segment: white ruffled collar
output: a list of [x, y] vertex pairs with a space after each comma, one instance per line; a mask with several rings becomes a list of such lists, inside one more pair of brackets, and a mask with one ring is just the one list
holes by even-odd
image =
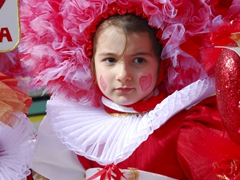
[[177, 113], [214, 94], [215, 91], [213, 79], [206, 79], [204, 80], [199, 80], [193, 83], [181, 90], [174, 93], [166, 98], [151, 111], [143, 115], [134, 115], [130, 116], [114, 117], [108, 114], [104, 111], [103, 107], [97, 108], [82, 105], [76, 102], [71, 102], [64, 99], [53, 97], [47, 104], [47, 114], [46, 118], [49, 120], [53, 130], [64, 144], [71, 150], [78, 154], [96, 162], [102, 165], [106, 165], [112, 163], [116, 164], [128, 158], [141, 143], [147, 139], [150, 134], [161, 126], [169, 119]]

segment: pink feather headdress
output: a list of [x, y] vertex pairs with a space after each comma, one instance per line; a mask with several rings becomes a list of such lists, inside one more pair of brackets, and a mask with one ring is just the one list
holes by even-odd
[[206, 63], [202, 56], [205, 49], [214, 45], [209, 38], [209, 34], [212, 30], [233, 19], [239, 14], [239, 0], [232, 1], [216, 0], [178, 0], [174, 1], [170, 0], [33, 0], [31, 1], [23, 1], [21, 5], [21, 15], [22, 37], [20, 45], [21, 59], [29, 69], [30, 75], [34, 77], [32, 83], [39, 88], [46, 87], [52, 93], [65, 96], [65, 97], [95, 106], [99, 105], [100, 94], [91, 73], [92, 38], [100, 21], [116, 14], [134, 14], [148, 20], [150, 26], [159, 29], [157, 36], [163, 45], [163, 49], [161, 59], [171, 62], [167, 70], [167, 79], [164, 81], [170, 93], [183, 87], [199, 79], [212, 75], [212, 71], [205, 67]]

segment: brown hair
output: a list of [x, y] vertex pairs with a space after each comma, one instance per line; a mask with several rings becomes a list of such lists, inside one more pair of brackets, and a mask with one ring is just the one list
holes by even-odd
[[101, 23], [98, 27], [96, 32], [94, 36], [93, 45], [94, 49], [93, 50], [93, 55], [95, 51], [95, 48], [96, 40], [99, 35], [99, 33], [101, 33], [103, 29], [111, 25], [119, 28], [123, 30], [123, 31], [126, 35], [128, 34], [140, 32], [146, 32], [148, 33], [151, 40], [153, 49], [156, 56], [156, 57], [160, 59], [161, 52], [162, 48], [160, 44], [159, 45], [158, 40], [156, 37], [156, 29], [152, 28], [148, 25], [148, 22], [140, 17], [134, 15], [128, 14], [124, 15], [119, 15], [113, 16], [106, 20]]

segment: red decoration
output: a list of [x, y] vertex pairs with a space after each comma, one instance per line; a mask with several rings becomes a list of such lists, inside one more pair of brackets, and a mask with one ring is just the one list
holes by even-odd
[[0, 9], [1, 9], [5, 2], [5, 0], [0, 0]]
[[218, 62], [216, 68], [216, 94], [218, 102], [219, 109], [223, 124], [225, 127], [232, 140], [239, 144], [240, 144], [240, 135], [239, 131], [240, 127], [240, 57], [235, 51], [228, 49], [223, 49], [221, 54], [220, 54]]
[[[101, 177], [100, 180], [105, 180], [107, 176], [108, 180], [111, 180], [113, 178], [115, 180], [121, 180], [121, 176], [122, 177], [126, 179], [122, 172], [119, 169], [116, 165], [112, 164], [105, 166], [104, 168], [97, 173], [91, 177], [86, 180], [93, 180], [100, 176]], [[113, 172], [116, 176], [113, 176], [112, 173]]]

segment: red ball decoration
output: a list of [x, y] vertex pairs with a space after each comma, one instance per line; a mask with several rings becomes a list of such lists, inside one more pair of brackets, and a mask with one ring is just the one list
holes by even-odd
[[240, 58], [239, 54], [232, 50], [225, 48], [227, 49], [223, 49], [219, 57], [216, 67], [216, 93], [218, 106], [223, 124], [227, 132], [232, 140], [240, 145]]

